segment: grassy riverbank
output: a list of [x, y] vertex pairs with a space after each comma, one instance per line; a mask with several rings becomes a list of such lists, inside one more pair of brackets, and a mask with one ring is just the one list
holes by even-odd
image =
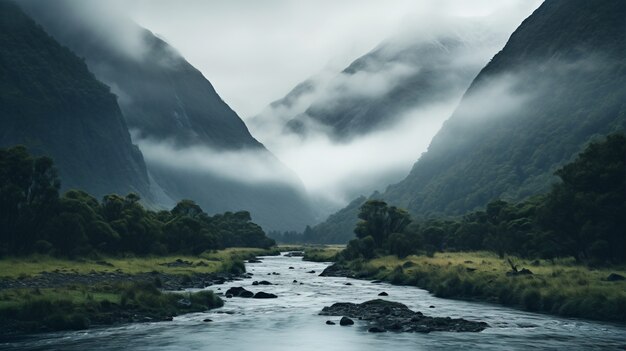
[[626, 277], [626, 267], [594, 268], [576, 264], [573, 260], [524, 260], [511, 257], [512, 262], [520, 268], [528, 268], [533, 274], [511, 276], [506, 273], [512, 269], [508, 262], [491, 253], [485, 252], [463, 252], [461, 253], [437, 253], [433, 257], [421, 256], [409, 256], [404, 259], [399, 259], [395, 256], [386, 256], [366, 261], [362, 260], [354, 260], [343, 264], [361, 278], [378, 279], [401, 285], [414, 285], [427, 290], [439, 297], [477, 300], [497, 303], [530, 311], [540, 312], [569, 317], [575, 317], [607, 321], [626, 322], [626, 281], [610, 281], [606, 279], [612, 272]]
[[307, 261], [318, 262], [332, 262], [336, 260], [339, 253], [345, 249], [345, 245], [318, 245], [314, 246], [305, 246], [303, 250], [304, 254], [303, 260]]
[[61, 288], [39, 289], [13, 289], [0, 292], [0, 336], [18, 333], [86, 329], [93, 325], [105, 325], [134, 322], [149, 322], [169, 320], [174, 316], [185, 313], [204, 311], [223, 306], [222, 300], [210, 291], [202, 291], [194, 293], [163, 293], [150, 283], [118, 283], [111, 284], [102, 283], [94, 286], [70, 286]]
[[0, 337], [17, 333], [75, 329], [84, 329], [90, 326], [134, 322], [169, 320], [178, 314], [202, 311], [222, 306], [223, 302], [210, 291], [192, 293], [166, 293], [159, 290], [164, 276], [176, 289], [177, 282], [192, 283], [197, 276], [201, 284], [208, 277], [222, 275], [237, 275], [246, 271], [243, 261], [261, 255], [274, 255], [279, 253], [277, 249], [236, 248], [215, 251], [208, 251], [197, 256], [172, 255], [166, 256], [127, 257], [104, 256], [69, 260], [42, 255], [22, 257], [6, 257], [0, 260]]
[[[279, 254], [279, 251], [272, 249], [267, 250], [255, 248], [230, 248], [216, 251], [208, 251], [197, 256], [173, 255], [162, 256], [126, 257], [103, 256], [92, 258], [63, 259], [45, 255], [34, 255], [23, 257], [6, 257], [0, 260], [0, 279], [23, 279], [39, 275], [45, 272], [59, 272], [79, 274], [116, 272], [130, 274], [157, 272], [169, 274], [183, 274], [228, 272], [235, 270], [237, 266], [242, 267], [242, 261], [262, 255], [272, 255]], [[174, 264], [177, 262], [187, 262], [191, 264]]]

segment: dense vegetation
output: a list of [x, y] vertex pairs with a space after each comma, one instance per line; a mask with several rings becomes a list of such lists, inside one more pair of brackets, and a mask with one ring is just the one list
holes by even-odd
[[99, 197], [111, 192], [126, 193], [132, 191], [142, 194], [147, 199], [149, 183], [143, 158], [137, 147], [133, 145], [125, 122], [115, 97], [107, 86], [94, 77], [83, 60], [51, 37], [31, 19], [23, 13], [14, 1], [0, 0], [0, 97], [0, 148], [21, 144], [28, 145], [32, 153], [50, 155], [54, 160], [63, 179], [65, 189], [74, 188], [85, 189]]
[[506, 254], [540, 258], [573, 257], [577, 260], [592, 263], [626, 263], [626, 159], [626, 137], [621, 134], [614, 134], [607, 137], [603, 142], [591, 143], [575, 161], [564, 166], [555, 173], [562, 181], [554, 186], [550, 192], [519, 203], [513, 204], [500, 200], [491, 201], [485, 210], [471, 212], [459, 219], [441, 218], [412, 223], [408, 213], [379, 200], [371, 200], [361, 206], [359, 215], [360, 221], [355, 230], [357, 238], [350, 242], [343, 256], [350, 259], [361, 257], [369, 258], [388, 253], [403, 257], [420, 251], [430, 253], [439, 251], [490, 250], [502, 256]]
[[18, 146], [7, 149], [0, 149], [0, 254], [53, 253], [66, 256], [83, 255], [95, 251], [112, 254], [126, 252], [140, 254], [190, 253], [197, 254], [209, 249], [242, 246], [267, 248], [273, 245], [274, 241], [266, 237], [261, 227], [251, 222], [250, 214], [245, 211], [208, 216], [197, 204], [190, 200], [182, 200], [170, 211], [154, 211], [145, 209], [141, 204], [139, 196], [132, 193], [124, 197], [115, 194], [105, 195], [101, 202], [82, 190], [71, 190], [59, 196], [60, 181], [51, 158], [31, 156], [24, 147]]

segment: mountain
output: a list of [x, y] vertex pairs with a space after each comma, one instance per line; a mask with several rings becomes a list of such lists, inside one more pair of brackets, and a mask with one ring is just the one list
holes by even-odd
[[371, 51], [355, 60], [339, 73], [324, 72], [299, 84], [283, 98], [272, 103], [260, 114], [251, 120], [251, 126], [255, 132], [269, 140], [267, 125], [278, 122], [284, 125], [278, 132], [288, 134], [298, 134], [305, 137], [320, 131], [335, 141], [343, 142], [392, 127], [414, 109], [456, 103], [476, 75], [488, 60], [490, 53], [504, 45], [505, 37], [483, 25], [462, 22], [452, 25], [448, 31], [427, 36], [422, 33], [395, 36], [386, 40]]
[[[79, 1], [61, 1], [53, 3], [33, 0], [21, 3], [53, 36], [83, 57], [89, 67], [99, 79], [111, 86], [116, 95], [133, 137], [144, 155], [151, 179], [158, 189], [160, 203], [168, 208], [182, 198], [192, 198], [208, 213], [244, 210], [250, 211], [254, 220], [266, 229], [287, 230], [301, 229], [314, 219], [302, 185], [298, 178], [251, 135], [243, 121], [219, 96], [210, 82], [168, 43], [126, 18], [105, 13], [101, 17], [84, 15], [93, 9]], [[262, 168], [272, 175], [260, 180], [251, 178], [255, 167]], [[230, 155], [227, 160], [222, 154]]]
[[[556, 180], [553, 174], [559, 167], [571, 160], [592, 140], [615, 131], [624, 131], [626, 122], [626, 64], [623, 58], [626, 51], [626, 3], [622, 1], [547, 0], [513, 33], [504, 48], [485, 66], [474, 80], [455, 111], [433, 139], [427, 151], [414, 165], [409, 175], [402, 181], [387, 188], [381, 198], [396, 206], [407, 208], [414, 216], [421, 218], [437, 215], [458, 215], [486, 205], [488, 201], [498, 198], [514, 201], [548, 190]], [[347, 240], [353, 233], [343, 233]]]
[[12, 2], [0, 0], [0, 102], [0, 147], [23, 144], [36, 154], [46, 154], [54, 159], [63, 181], [63, 189], [78, 188], [87, 190], [99, 197], [113, 192], [125, 194], [129, 192], [149, 194], [149, 182], [143, 157], [137, 146], [133, 145], [124, 119], [114, 96], [108, 87], [96, 79], [81, 59], [57, 42]]

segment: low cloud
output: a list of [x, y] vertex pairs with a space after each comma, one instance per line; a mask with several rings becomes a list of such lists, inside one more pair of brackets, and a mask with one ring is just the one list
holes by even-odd
[[302, 186], [295, 174], [280, 163], [274, 155], [262, 149], [222, 150], [217, 150], [204, 146], [177, 147], [173, 142], [139, 138], [136, 131], [132, 133], [134, 142], [138, 145], [148, 163], [186, 171], [210, 174], [225, 179], [247, 184], [269, 184], [276, 183], [289, 185], [298, 188]]

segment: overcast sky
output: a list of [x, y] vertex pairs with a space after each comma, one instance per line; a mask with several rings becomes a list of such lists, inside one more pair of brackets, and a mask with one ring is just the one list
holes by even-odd
[[325, 69], [341, 70], [357, 57], [367, 52], [386, 38], [429, 17], [434, 12], [465, 16], [483, 16], [506, 6], [512, 13], [511, 21], [517, 21], [521, 12], [526, 17], [538, 6], [539, 0], [444, 0], [428, 1], [406, 0], [318, 0], [310, 1], [288, 0], [191, 0], [181, 1], [159, 0], [135, 0], [131, 2], [117, 0], [135, 21], [159, 35], [175, 47], [211, 81], [222, 98], [244, 119], [258, 113], [270, 102], [283, 96], [298, 83]]

